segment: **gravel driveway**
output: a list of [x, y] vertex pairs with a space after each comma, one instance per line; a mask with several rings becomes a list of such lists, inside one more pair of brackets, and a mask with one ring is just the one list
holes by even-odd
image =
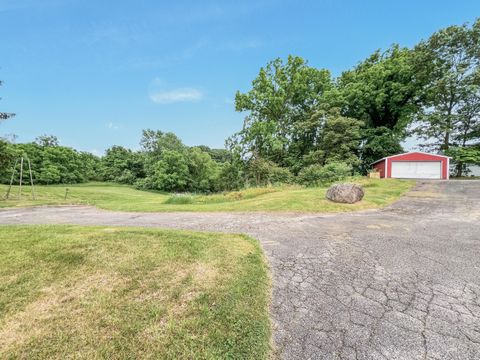
[[274, 340], [278, 357], [289, 359], [480, 359], [480, 181], [433, 181], [418, 183], [415, 189], [393, 205], [383, 210], [331, 215], [307, 214], [303, 215], [251, 213], [128, 213], [104, 211], [89, 207], [46, 207], [0, 210], [0, 224], [61, 224], [147, 226], [246, 233], [260, 240], [272, 266], [274, 287], [271, 311], [275, 327]]

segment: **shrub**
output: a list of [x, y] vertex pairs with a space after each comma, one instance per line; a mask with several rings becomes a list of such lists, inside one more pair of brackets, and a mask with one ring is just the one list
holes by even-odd
[[249, 160], [247, 164], [247, 168], [248, 178], [252, 180], [256, 186], [263, 186], [268, 184], [271, 171], [276, 165], [271, 161], [258, 157], [254, 157]]
[[125, 169], [119, 177], [115, 178], [115, 181], [126, 184], [133, 184], [136, 180], [135, 174], [131, 171], [127, 169]]
[[147, 179], [143, 178], [144, 179], [138, 179], [134, 182], [133, 187], [139, 190], [148, 190], [149, 188], [149, 186], [147, 184]]
[[352, 175], [352, 167], [346, 163], [338, 162], [327, 163], [322, 169], [321, 174], [321, 184], [327, 184], [338, 181], [344, 180], [348, 176]]
[[252, 158], [249, 162], [247, 167], [249, 178], [253, 180], [256, 186], [263, 186], [274, 183], [274, 184], [283, 183], [289, 183], [293, 182], [293, 176], [289, 169], [279, 166], [275, 163], [271, 161], [260, 158]]
[[292, 183], [294, 178], [293, 175], [288, 168], [285, 168], [276, 166], [272, 166], [270, 170], [269, 179], [269, 181], [273, 184], [288, 184]]
[[216, 186], [217, 190], [226, 191], [238, 190], [245, 186], [245, 182], [243, 170], [240, 164], [234, 163], [224, 163], [221, 168], [218, 175], [217, 180], [217, 184]]
[[323, 166], [317, 165], [311, 165], [301, 170], [298, 176], [298, 179], [301, 184], [308, 186], [313, 186], [326, 185], [333, 182], [342, 180], [351, 175], [352, 171], [352, 167], [347, 164], [339, 162], [331, 162], [322, 167]]
[[321, 185], [322, 171], [322, 166], [318, 165], [319, 164], [315, 164], [306, 167], [301, 170], [298, 175], [298, 179], [299, 183], [300, 183], [307, 186], [317, 186]]

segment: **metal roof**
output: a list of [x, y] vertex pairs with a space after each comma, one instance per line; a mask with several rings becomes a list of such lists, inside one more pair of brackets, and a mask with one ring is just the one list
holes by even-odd
[[386, 157], [380, 159], [370, 164], [371, 165], [373, 165], [384, 160], [395, 157], [404, 155], [416, 153], [423, 154], [440, 157], [447, 158], [451, 158], [451, 157], [443, 155], [437, 154], [433, 154], [425, 152], [419, 151], [410, 151], [412, 152], [407, 152], [399, 154], [393, 155]]

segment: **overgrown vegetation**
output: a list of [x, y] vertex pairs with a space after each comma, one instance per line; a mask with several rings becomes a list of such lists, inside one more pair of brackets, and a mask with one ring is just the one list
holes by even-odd
[[269, 354], [270, 324], [268, 315], [269, 281], [266, 264], [257, 242], [241, 235], [201, 233], [146, 229], [63, 226], [8, 226], [0, 229], [0, 358], [147, 358], [180, 359], [246, 358], [267, 359]]

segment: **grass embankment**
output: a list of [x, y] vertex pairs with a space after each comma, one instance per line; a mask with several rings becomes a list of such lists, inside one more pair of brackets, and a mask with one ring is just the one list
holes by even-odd
[[270, 327], [268, 316], [269, 284], [267, 268], [258, 243], [244, 236], [144, 229], [64, 226], [0, 226], [0, 341], [0, 358], [167, 358], [171, 359], [252, 358], [268, 358]]
[[[376, 208], [390, 204], [411, 188], [415, 181], [392, 179], [378, 179], [358, 178], [351, 181], [361, 184], [365, 189], [365, 197], [361, 202], [354, 204], [339, 204], [331, 202], [325, 199], [326, 187], [312, 188], [293, 186], [253, 188], [240, 191], [209, 195], [181, 194], [177, 195], [136, 190], [128, 186], [104, 183], [91, 183], [68, 186], [69, 192], [66, 200], [64, 200], [66, 186], [36, 186], [37, 201], [32, 201], [29, 195], [29, 187], [24, 187], [23, 198], [18, 200], [18, 187], [12, 188], [12, 198], [8, 200], [0, 200], [0, 207], [43, 205], [66, 204], [89, 204], [105, 209], [123, 211], [143, 211], [147, 212], [168, 211], [274, 211], [297, 212], [340, 212]], [[4, 184], [0, 189], [0, 193], [5, 193], [7, 188]]]

